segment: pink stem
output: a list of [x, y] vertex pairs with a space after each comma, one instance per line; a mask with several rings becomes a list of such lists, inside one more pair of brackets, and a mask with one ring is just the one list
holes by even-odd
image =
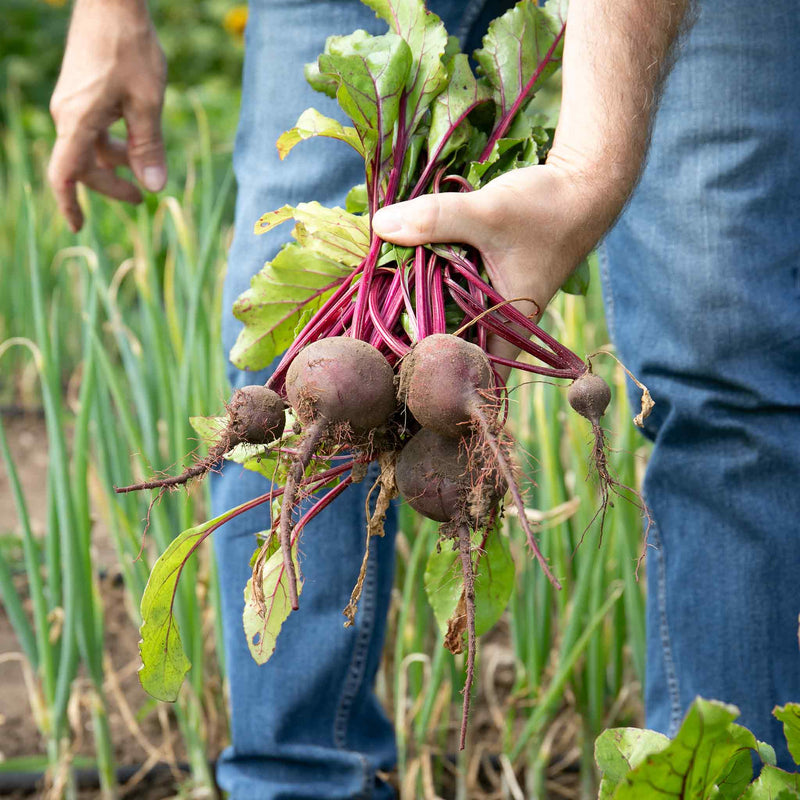
[[363, 333], [367, 309], [368, 297], [382, 242], [380, 238], [373, 234], [370, 250], [364, 262], [362, 278], [359, 282], [351, 334], [352, 338], [360, 339], [364, 338]]
[[[410, 351], [410, 347], [393, 335], [387, 326], [378, 309], [378, 299], [380, 295], [380, 288], [374, 285], [369, 298], [369, 307], [370, 317], [375, 327], [375, 333], [372, 338], [373, 346], [377, 346], [381, 343], [385, 344], [388, 348], [398, 356], [402, 357]], [[376, 338], [380, 340], [375, 344]]]
[[[512, 328], [498, 320], [494, 312], [480, 316], [483, 312], [480, 308], [464, 289], [449, 278], [445, 281], [450, 291], [452, 297], [465, 313], [473, 315], [474, 322], [488, 331], [501, 337], [519, 349], [535, 357], [554, 368], [558, 373], [555, 377], [576, 378], [584, 371], [576, 372], [557, 355], [543, 348], [527, 339]], [[529, 367], [529, 371], [535, 371], [541, 368]], [[551, 374], [548, 370], [539, 374]]]
[[420, 339], [417, 319], [411, 298], [410, 290], [414, 280], [414, 272], [409, 273], [404, 265], [400, 265], [401, 275], [401, 289], [405, 307], [414, 339]]
[[432, 333], [446, 333], [446, 321], [445, 304], [443, 284], [443, 272], [442, 267], [438, 262], [435, 253], [428, 262], [431, 269], [430, 279], [431, 283], [430, 293], [432, 313]]
[[327, 507], [331, 503], [347, 488], [352, 484], [352, 475], [349, 475], [334, 487], [323, 497], [316, 501], [312, 507], [301, 516], [293, 528], [292, 545], [294, 545], [301, 531], [313, 518]]
[[415, 251], [414, 268], [416, 312], [418, 339], [426, 338], [430, 333], [430, 327], [428, 318], [426, 283], [424, 273], [424, 261], [425, 251], [424, 246], [417, 246]]
[[509, 109], [503, 116], [498, 125], [490, 137], [478, 161], [483, 162], [489, 157], [495, 144], [503, 137], [514, 118], [526, 100], [531, 90], [552, 58], [555, 51], [565, 32], [566, 22], [565, 22], [532, 76]]
[[447, 255], [451, 265], [471, 283], [479, 287], [482, 291], [493, 304], [503, 304], [502, 309], [497, 309], [513, 324], [517, 324], [548, 346], [563, 361], [573, 366], [581, 374], [586, 371], [587, 366], [579, 357], [552, 337], [507, 301], [479, 276], [473, 270], [472, 265], [466, 266], [463, 259], [453, 250]]

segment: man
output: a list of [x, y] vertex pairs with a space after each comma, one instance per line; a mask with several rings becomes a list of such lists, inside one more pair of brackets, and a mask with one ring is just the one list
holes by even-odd
[[[603, 260], [609, 317], [622, 358], [652, 389], [658, 403], [645, 432], [656, 442], [645, 488], [656, 521], [649, 558], [647, 724], [671, 734], [695, 693], [737, 703], [759, 738], [778, 743], [780, 731], [768, 721], [772, 704], [800, 698], [800, 660], [797, 655], [795, 582], [800, 566], [796, 533], [800, 512], [800, 379], [800, 226], [791, 223], [800, 202], [800, 105], [793, 93], [800, 82], [800, 9], [793, 0], [754, 5], [740, 0], [706, 0], [666, 92], [649, 165], [626, 213], [606, 240]], [[232, 745], [220, 760], [219, 781], [233, 798], [386, 798], [392, 793], [379, 774], [394, 764], [393, 733], [371, 690], [380, 655], [392, 570], [392, 536], [381, 541], [368, 571], [355, 628], [344, 630], [340, 621], [363, 554], [363, 496], [351, 496], [306, 531], [302, 610], [287, 620], [274, 656], [264, 668], [252, 663], [239, 625], [253, 532], [265, 526], [257, 516], [237, 518], [216, 541], [222, 585], [232, 712]], [[638, 177], [670, 48], [685, 15], [685, 0], [571, 0], [564, 58], [564, 99], [556, 140], [547, 164], [504, 176], [476, 193], [427, 197], [376, 214], [374, 230], [395, 242], [462, 241], [480, 248], [496, 287], [507, 297], [533, 296], [543, 305], [619, 214]], [[314, 142], [279, 166], [273, 143], [307, 105], [335, 115], [333, 101], [311, 92], [302, 79], [302, 64], [317, 57], [328, 34], [384, 29], [356, 0], [256, 1], [251, 6], [240, 125], [234, 159], [240, 189], [225, 299], [226, 309], [282, 241], [252, 235], [253, 222], [263, 211], [313, 198], [332, 206], [361, 178], [359, 162], [335, 142]], [[158, 191], [165, 177], [159, 120], [164, 62], [142, 0], [77, 0], [64, 61], [52, 106], [58, 132], [49, 177], [72, 229], [82, 224], [74, 182], [135, 203], [140, 190], [114, 174], [114, 166], [129, 164], [141, 185]], [[470, 49], [476, 45], [487, 21], [510, 6], [509, 2], [433, 0], [431, 6]], [[228, 467], [213, 488], [217, 512], [263, 491], [259, 476]], [[121, 114], [128, 124], [128, 142], [112, 143], [105, 130]], [[227, 315], [224, 330], [226, 351], [234, 342], [238, 325]], [[253, 382], [254, 376], [230, 371], [233, 385]]]

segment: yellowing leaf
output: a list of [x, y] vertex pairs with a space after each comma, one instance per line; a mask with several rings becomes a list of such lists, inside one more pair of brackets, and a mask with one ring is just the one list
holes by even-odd
[[[262, 586], [265, 600], [265, 608], [261, 609], [254, 596], [252, 576], [248, 581], [244, 593], [245, 605], [243, 615], [243, 625], [251, 655], [258, 664], [263, 664], [269, 659], [274, 651], [277, 637], [284, 622], [292, 611], [288, 588], [290, 580], [284, 565], [282, 550], [277, 549], [268, 559], [264, 565]], [[302, 581], [297, 565], [296, 546], [292, 550], [293, 565], [296, 571], [298, 596], [302, 590]]]
[[299, 244], [348, 267], [355, 267], [361, 264], [368, 252], [370, 231], [368, 218], [350, 213], [338, 207], [327, 208], [315, 202], [297, 204], [294, 216], [296, 223], [293, 235]]
[[297, 244], [288, 244], [251, 280], [251, 288], [238, 298], [233, 307], [234, 315], [245, 324], [231, 352], [231, 361], [241, 369], [257, 370], [264, 368], [279, 354], [291, 345], [295, 337], [295, 329], [304, 312], [316, 310], [333, 290], [349, 276], [351, 270], [338, 262]]
[[280, 159], [283, 160], [294, 147], [300, 142], [313, 137], [324, 137], [339, 140], [351, 146], [363, 157], [364, 150], [355, 128], [346, 127], [336, 120], [325, 116], [312, 107], [302, 113], [295, 126], [281, 135], [276, 144]]
[[294, 206], [285, 205], [279, 209], [265, 213], [259, 218], [254, 227], [254, 233], [258, 235], [265, 233], [281, 224], [294, 216]]
[[189, 423], [201, 439], [203, 441], [207, 443], [215, 441], [227, 426], [227, 416], [212, 416], [208, 417], [200, 416], [194, 416], [189, 418]]

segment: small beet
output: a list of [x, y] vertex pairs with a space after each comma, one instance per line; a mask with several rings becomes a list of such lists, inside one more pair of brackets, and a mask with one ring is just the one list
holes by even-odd
[[418, 341], [402, 364], [400, 374], [400, 396], [420, 424], [442, 435], [457, 438], [469, 433], [468, 425], [472, 422], [476, 406], [487, 403], [485, 397], [493, 385], [493, 375], [489, 361], [481, 348], [458, 337], [447, 334], [433, 334]]
[[273, 441], [282, 435], [285, 423], [285, 404], [278, 394], [265, 386], [259, 385], [248, 385], [235, 391], [227, 408], [229, 420], [228, 425], [228, 433], [231, 445], [244, 442], [252, 444], [266, 444]]
[[593, 373], [586, 372], [572, 383], [568, 390], [568, 400], [572, 408], [578, 413], [590, 421], [594, 426], [598, 425], [611, 400], [611, 393], [610, 388], [603, 378]]
[[408, 504], [419, 513], [438, 522], [448, 522], [464, 514], [467, 495], [470, 489], [466, 446], [462, 440], [444, 437], [424, 427], [407, 443], [398, 456], [396, 464], [396, 480], [398, 489]]
[[289, 366], [286, 377], [286, 390], [288, 399], [301, 422], [307, 425], [320, 420], [331, 423], [346, 422], [355, 432], [364, 433], [384, 425], [396, 408], [393, 370], [384, 356], [367, 342], [347, 337], [330, 337], [311, 343], [297, 355]]

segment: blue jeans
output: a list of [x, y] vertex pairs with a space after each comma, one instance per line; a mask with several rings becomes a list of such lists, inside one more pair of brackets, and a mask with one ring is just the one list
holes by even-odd
[[644, 486], [654, 519], [648, 554], [648, 649], [646, 695], [648, 726], [673, 735], [687, 706], [696, 694], [737, 704], [742, 711], [741, 722], [777, 748], [780, 764], [791, 766], [781, 728], [769, 715], [774, 705], [800, 700], [800, 654], [798, 647], [800, 552], [800, 94], [800, 6], [793, 0], [755, 4], [747, 0], [699, 0], [699, 16], [666, 87], [654, 131], [648, 164], [630, 205], [604, 243], [601, 260], [608, 320], [621, 358], [650, 389], [657, 404], [644, 432], [655, 443]]
[[[228, 523], [214, 536], [221, 585], [226, 664], [230, 686], [232, 745], [221, 755], [217, 778], [233, 800], [332, 800], [340, 798], [389, 799], [393, 792], [376, 774], [393, 768], [396, 756], [393, 730], [372, 691], [381, 654], [393, 575], [395, 519], [387, 519], [387, 536], [374, 542], [355, 626], [345, 630], [343, 615], [363, 557], [365, 533], [364, 506], [370, 478], [346, 492], [304, 531], [301, 548], [304, 583], [299, 609], [284, 624], [274, 654], [265, 666], [257, 666], [250, 656], [242, 628], [243, 589], [250, 572], [248, 564], [255, 547], [255, 533], [268, 527], [267, 510], [257, 509]], [[327, 115], [341, 117], [334, 100], [312, 91], [303, 78], [303, 65], [317, 57], [330, 34], [347, 34], [360, 27], [379, 34], [387, 27], [357, 0], [253, 0], [247, 29], [242, 109], [234, 156], [238, 190], [235, 230], [225, 287], [223, 337], [227, 354], [236, 339], [240, 325], [227, 313], [236, 297], [248, 287], [251, 278], [289, 236], [289, 224], [262, 236], [253, 235], [253, 224], [264, 211], [314, 199], [326, 205], [343, 205], [345, 193], [363, 180], [363, 163], [347, 146], [324, 139], [303, 143], [281, 163], [274, 145], [280, 133], [293, 126], [302, 111], [312, 105]], [[450, 33], [457, 35], [471, 48], [477, 46], [487, 21], [513, 2], [441, 0], [429, 4], [442, 17]], [[264, 478], [229, 463], [211, 486], [215, 515], [266, 491]], [[230, 368], [232, 386], [264, 382], [269, 372], [245, 373]]]
[[[655, 443], [645, 487], [655, 520], [648, 561], [648, 668], [646, 698], [649, 726], [671, 734], [696, 693], [736, 703], [759, 737], [777, 745], [784, 737], [769, 716], [773, 704], [800, 699], [796, 581], [800, 571], [800, 255], [800, 108], [795, 87], [800, 86], [800, 13], [794, 0], [757, 4], [742, 0], [700, 0], [700, 16], [665, 90], [648, 165], [634, 199], [604, 244], [602, 264], [609, 323], [622, 358], [650, 387], [657, 404], [645, 432]], [[239, 518], [215, 534], [222, 588], [226, 657], [231, 689], [232, 744], [219, 761], [218, 780], [233, 798], [385, 798], [392, 794], [376, 774], [394, 764], [393, 733], [371, 690], [382, 645], [392, 574], [392, 524], [371, 564], [355, 627], [345, 630], [341, 618], [363, 554], [365, 484], [350, 489], [303, 536], [305, 584], [300, 607], [285, 624], [272, 660], [260, 668], [251, 660], [241, 627], [242, 595], [256, 532], [268, 526], [263, 510]], [[226, 310], [289, 233], [285, 228], [257, 238], [252, 225], [263, 211], [309, 199], [336, 205], [349, 187], [363, 180], [359, 161], [340, 143], [318, 140], [302, 144], [281, 164], [273, 143], [309, 104], [336, 116], [334, 101], [311, 92], [302, 79], [302, 64], [318, 55], [328, 34], [384, 29], [356, 0], [260, 0], [251, 4], [241, 121], [234, 159], [240, 192], [224, 302]], [[431, 2], [453, 33], [472, 38], [501, 8], [490, 2]], [[264, 491], [263, 479], [229, 464], [213, 486], [215, 514]], [[266, 375], [230, 372], [233, 385], [263, 381]], [[224, 327], [226, 351], [238, 335], [237, 323], [227, 316]], [[788, 753], [779, 745], [779, 757], [788, 765]]]

